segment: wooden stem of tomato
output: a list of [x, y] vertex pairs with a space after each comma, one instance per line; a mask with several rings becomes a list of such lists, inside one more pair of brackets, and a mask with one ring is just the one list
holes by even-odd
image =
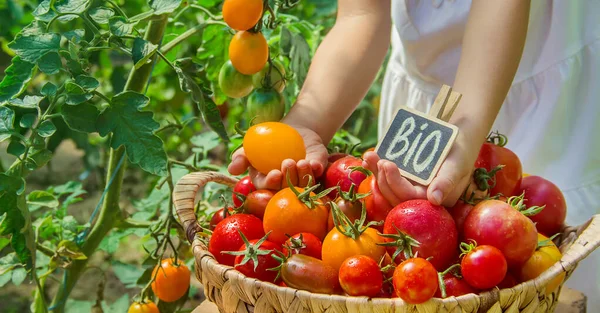
[[[66, 300], [83, 272], [91, 255], [97, 248], [104, 237], [114, 228], [117, 223], [123, 219], [123, 216], [119, 206], [119, 202], [125, 167], [125, 162], [117, 169], [119, 163], [124, 156], [125, 150], [122, 147], [118, 149], [111, 149], [109, 163], [107, 173], [108, 176], [107, 185], [111, 178], [114, 174], [113, 183], [109, 186], [96, 222], [93, 226], [86, 240], [81, 247], [81, 252], [89, 257], [84, 260], [74, 260], [71, 266], [65, 272], [62, 284], [54, 298], [52, 305], [54, 313], [63, 313], [65, 308]], [[125, 86], [125, 90], [143, 92], [149, 79], [153, 66], [152, 62], [143, 66], [138, 69], [132, 68], [127, 82]], [[159, 18], [155, 19], [149, 23], [146, 33], [145, 39], [153, 44], [158, 45], [162, 39], [165, 30], [168, 23], [167, 15], [164, 15]]]

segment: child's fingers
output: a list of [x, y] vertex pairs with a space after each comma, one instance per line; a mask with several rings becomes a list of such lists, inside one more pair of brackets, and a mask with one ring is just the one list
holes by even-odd
[[370, 151], [372, 152], [369, 152], [365, 153], [363, 160], [363, 166], [372, 172], [373, 172], [373, 175], [377, 176], [378, 174], [378, 163], [380, 159], [378, 155], [374, 152]]
[[299, 186], [303, 187], [307, 186], [309, 180], [309, 176], [312, 176], [314, 182], [313, 170], [312, 172], [311, 166], [309, 162], [305, 160], [299, 160], [296, 165], [297, 169], [298, 177], [299, 183], [298, 181]]
[[250, 170], [250, 176], [252, 179], [254, 186], [258, 189], [266, 189], [277, 190], [281, 187], [282, 175], [279, 170], [272, 170], [266, 175], [263, 174], [251, 167]]
[[298, 173], [295, 161], [291, 159], [287, 159], [282, 162], [282, 169], [281, 171], [282, 175], [281, 188], [285, 188], [288, 187], [288, 176], [290, 181], [294, 186], [298, 186]]
[[228, 167], [228, 170], [231, 175], [240, 175], [244, 173], [250, 166], [250, 164], [244, 153], [243, 148], [234, 153], [233, 157], [232, 155], [232, 160]]
[[384, 167], [384, 161], [377, 163], [378, 170], [378, 174], [379, 175], [375, 176], [377, 180], [377, 184], [383, 196], [387, 199], [390, 204], [394, 206], [402, 201], [400, 200], [392, 190], [387, 180], [386, 173]]
[[412, 183], [402, 176], [396, 165], [388, 161], [384, 161], [382, 167], [384, 171], [387, 182], [391, 190], [399, 201], [398, 203], [390, 203], [395, 205], [401, 202], [408, 200], [417, 198], [416, 187], [411, 184]]
[[452, 206], [457, 201], [468, 181], [470, 171], [465, 171], [461, 166], [450, 160], [448, 160], [443, 163], [437, 175], [427, 189], [427, 197], [430, 202], [437, 205], [446, 204], [444, 205]]

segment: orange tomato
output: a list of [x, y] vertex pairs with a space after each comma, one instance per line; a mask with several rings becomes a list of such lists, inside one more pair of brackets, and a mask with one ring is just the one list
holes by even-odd
[[378, 235], [377, 230], [369, 227], [361, 234], [356, 237], [356, 239], [349, 237], [342, 233], [336, 228], [332, 229], [324, 240], [322, 248], [322, 261], [338, 270], [341, 265], [347, 258], [358, 255], [364, 255], [379, 261], [386, 253], [385, 247], [377, 244], [385, 242], [383, 238]]
[[[265, 233], [270, 232], [269, 240], [275, 243], [282, 244], [289, 238], [286, 235], [292, 236], [299, 233], [306, 232], [310, 233], [322, 240], [327, 233], [328, 208], [324, 205], [315, 204], [312, 209], [305, 203], [299, 199], [292, 189], [288, 187], [281, 190], [274, 195], [268, 203], [264, 214], [263, 223]], [[294, 187], [298, 193], [302, 193], [305, 188]], [[311, 191], [308, 196], [313, 197], [317, 196]]]
[[159, 313], [159, 310], [156, 304], [151, 301], [147, 300], [146, 301], [142, 303], [138, 302], [134, 302], [129, 308], [127, 312], [128, 313]]
[[[550, 241], [548, 242], [548, 238], [538, 233], [538, 243], [546, 242], [546, 246], [539, 246], [532, 256], [527, 261], [521, 268], [519, 272], [519, 278], [521, 282], [524, 282], [536, 278], [560, 260], [562, 256], [559, 249]], [[561, 273], [547, 284], [545, 292], [546, 295], [550, 294], [556, 290], [565, 278], [565, 273]]]
[[280, 170], [282, 162], [287, 159], [292, 159], [296, 161], [306, 158], [306, 150], [302, 136], [292, 127], [286, 124], [279, 122], [265, 122], [250, 127], [246, 133], [243, 140], [243, 145], [246, 156], [253, 168], [266, 175], [272, 170]]
[[255, 33], [247, 31], [240, 31], [234, 35], [230, 43], [229, 50], [229, 55], [232, 65], [241, 73], [247, 75], [251, 75], [260, 71], [266, 64], [268, 60], [269, 50], [268, 44], [262, 33]]
[[248, 30], [258, 23], [262, 15], [263, 9], [263, 0], [225, 0], [222, 9], [223, 19], [227, 24], [230, 27], [236, 30], [243, 31]]
[[176, 264], [174, 258], [171, 258], [162, 260], [160, 267], [158, 266], [154, 268], [152, 275], [156, 279], [152, 282], [151, 287], [155, 295], [161, 300], [167, 302], [173, 302], [184, 296], [190, 285], [190, 281], [191, 273], [188, 267], [180, 261]]

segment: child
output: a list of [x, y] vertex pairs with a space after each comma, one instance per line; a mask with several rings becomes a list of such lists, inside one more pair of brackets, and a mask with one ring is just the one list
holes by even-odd
[[[600, 1], [536, 1], [514, 0], [493, 1], [439, 0], [339, 0], [336, 24], [321, 44], [312, 62], [308, 76], [296, 103], [283, 121], [295, 127], [304, 138], [307, 149], [306, 161], [283, 161], [281, 170], [262, 175], [250, 168], [250, 172], [257, 187], [276, 188], [285, 183], [283, 179], [288, 172], [294, 183], [306, 184], [305, 174], [321, 176], [327, 160], [326, 145], [363, 98], [381, 65], [392, 38], [392, 53], [384, 82], [379, 123], [380, 137], [400, 104], [427, 112], [443, 83], [464, 95], [450, 122], [458, 126], [460, 131], [454, 146], [432, 183], [427, 187], [414, 185], [402, 177], [393, 162], [380, 160], [375, 153], [365, 154], [365, 165], [376, 173], [379, 188], [392, 205], [411, 198], [426, 198], [434, 204], [453, 205], [467, 185], [480, 147], [490, 129], [497, 130], [509, 137], [508, 147], [518, 155], [526, 172], [544, 177], [558, 185], [567, 199], [568, 211], [567, 224], [577, 225], [587, 220], [600, 209], [600, 141], [597, 137], [600, 133], [600, 70]], [[596, 252], [583, 262], [569, 281], [570, 285], [588, 295], [588, 308], [599, 308], [600, 252]], [[242, 149], [235, 154], [228, 171], [235, 175], [242, 174], [249, 166]]]

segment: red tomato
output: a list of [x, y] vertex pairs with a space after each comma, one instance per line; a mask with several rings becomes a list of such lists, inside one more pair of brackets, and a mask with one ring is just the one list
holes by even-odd
[[231, 215], [232, 213], [232, 208], [227, 208], [226, 212], [224, 207], [215, 212], [212, 216], [209, 225], [210, 230], [214, 230], [214, 229], [218, 223], [225, 219], [226, 217]]
[[236, 214], [226, 218], [217, 225], [214, 230], [209, 242], [209, 251], [219, 263], [226, 265], [233, 266], [235, 259], [234, 255], [221, 253], [227, 251], [237, 251], [244, 244], [243, 240], [239, 234], [238, 230], [242, 232], [248, 240], [258, 239], [262, 238], [265, 234], [261, 220], [253, 215], [247, 214]]
[[[477, 290], [472, 287], [463, 279], [457, 278], [454, 274], [449, 273], [444, 276], [443, 281], [446, 292], [446, 297], [457, 297], [471, 293], [477, 294]], [[435, 297], [442, 298], [441, 287], [436, 291]]]
[[[440, 271], [447, 268], [456, 258], [458, 242], [458, 235], [456, 227], [451, 215], [441, 206], [432, 205], [428, 200], [418, 200], [405, 201], [396, 206], [389, 214], [385, 221], [384, 230], [388, 242], [394, 242], [396, 239], [397, 246], [388, 246], [388, 253], [394, 255], [398, 247], [405, 250], [412, 248], [406, 246], [407, 243], [404, 237], [408, 235], [419, 243], [417, 247], [412, 247], [413, 254], [418, 253], [418, 256], [424, 258], [432, 258], [431, 263]], [[398, 263], [405, 258], [404, 253], [400, 253], [395, 260]]]
[[509, 272], [507, 272], [502, 282], [497, 285], [498, 288], [502, 289], [511, 288], [517, 285], [519, 283], [518, 282], [514, 275]]
[[268, 203], [273, 196], [274, 192], [270, 190], [257, 190], [249, 193], [246, 198], [244, 205], [246, 212], [256, 216], [262, 219], [264, 215], [265, 210]]
[[515, 195], [519, 195], [525, 192], [525, 200], [524, 202], [527, 207], [536, 206], [545, 206], [543, 210], [539, 213], [529, 217], [536, 225], [537, 231], [547, 236], [551, 236], [561, 231], [563, 225], [566, 217], [566, 201], [560, 189], [553, 183], [539, 176], [528, 176], [523, 178], [520, 186]]
[[401, 262], [394, 272], [393, 279], [394, 290], [397, 296], [401, 298], [406, 302], [410, 304], [419, 304], [427, 301], [434, 296], [438, 288], [438, 273], [432, 264], [428, 261], [422, 258], [412, 258]]
[[502, 282], [507, 272], [507, 263], [501, 251], [493, 246], [486, 245], [482, 245], [474, 248], [469, 248], [463, 258], [461, 264], [461, 272], [465, 281], [470, 285], [481, 290], [491, 288]]
[[[339, 185], [341, 190], [346, 192], [349, 191], [352, 184], [359, 186], [363, 180], [368, 176], [360, 171], [352, 171], [351, 167], [362, 167], [362, 160], [352, 156], [347, 156], [337, 160], [329, 166], [325, 174], [324, 181], [324, 187], [327, 188], [335, 187]], [[330, 193], [331, 198], [337, 198], [337, 190], [335, 190]]]
[[501, 164], [505, 166], [495, 174], [495, 184], [490, 190], [490, 195], [493, 196], [500, 193], [506, 196], [514, 195], [520, 184], [522, 176], [522, 166], [520, 161], [516, 154], [507, 148], [490, 143], [484, 143], [481, 148], [477, 159], [475, 163], [475, 168], [483, 168], [489, 172]]
[[235, 269], [248, 277], [255, 278], [263, 281], [275, 283], [275, 280], [277, 276], [277, 271], [269, 270], [279, 266], [280, 263], [272, 256], [277, 255], [277, 251], [280, 251], [280, 246], [266, 240], [266, 236], [262, 239], [255, 239], [249, 241], [240, 247], [238, 255], [235, 258]]
[[383, 277], [377, 262], [371, 258], [363, 255], [359, 255], [346, 259], [342, 264], [339, 273], [339, 281], [342, 288], [349, 296], [361, 296], [374, 297], [381, 291], [383, 283]]
[[333, 153], [328, 156], [328, 162], [329, 166], [336, 161], [340, 159], [351, 155], [347, 154], [348, 153]]
[[235, 185], [233, 189], [232, 197], [235, 208], [242, 206], [246, 197], [248, 196], [248, 194], [256, 190], [249, 176], [246, 176], [239, 180]]
[[283, 246], [285, 255], [286, 254], [287, 256], [289, 251], [292, 254], [301, 254], [313, 257], [321, 260], [322, 244], [321, 240], [314, 235], [310, 233], [305, 232], [303, 233], [299, 233], [292, 236], [285, 242]]
[[[367, 220], [372, 221], [384, 221], [393, 207], [385, 198], [381, 193], [377, 185], [376, 180], [373, 175], [370, 175], [360, 184], [358, 189], [358, 193], [365, 194], [369, 193], [371, 194], [362, 200], [365, 206], [366, 211], [367, 215]], [[376, 228], [382, 232], [382, 227], [377, 227], [373, 226]]]
[[448, 210], [454, 219], [459, 236], [460, 239], [463, 239], [464, 223], [466, 218], [473, 208], [473, 205], [459, 200], [453, 207]]
[[472, 240], [481, 245], [490, 245], [499, 249], [505, 257], [509, 267], [513, 268], [518, 267], [525, 263], [531, 256], [537, 247], [537, 234], [534, 223], [517, 210], [507, 203], [497, 200], [485, 200], [476, 205], [466, 218], [464, 228], [464, 236], [467, 241]]
[[320, 260], [312, 257], [300, 254], [294, 254], [285, 261], [281, 268], [281, 276], [286, 285], [292, 288], [309, 291], [315, 293], [332, 294], [336, 294], [340, 293], [341, 289], [339, 285], [338, 272], [332, 267], [324, 263]]

